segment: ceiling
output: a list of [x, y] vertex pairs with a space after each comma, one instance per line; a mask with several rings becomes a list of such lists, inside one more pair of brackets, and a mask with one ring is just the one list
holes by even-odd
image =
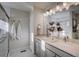
[[25, 11], [30, 11], [32, 8], [34, 6], [40, 9], [43, 9], [44, 10], [50, 7], [51, 6], [53, 6], [57, 3], [53, 2], [4, 2], [0, 3], [5, 7], [8, 7], [17, 9]]
[[3, 7], [6, 7], [13, 8], [25, 11], [27, 11], [31, 10], [32, 6], [27, 4], [23, 2], [2, 2], [1, 5], [2, 3]]
[[[50, 6], [53, 6], [54, 4], [57, 4], [55, 2], [28, 2], [28, 4], [29, 4], [36, 7], [40, 9], [42, 9], [44, 10], [50, 7]], [[26, 2], [27, 3], [27, 2]]]

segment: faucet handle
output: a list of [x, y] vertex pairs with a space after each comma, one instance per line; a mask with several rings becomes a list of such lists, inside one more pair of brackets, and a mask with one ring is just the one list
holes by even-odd
[[65, 43], [67, 38], [65, 37], [64, 37], [63, 41], [64, 39], [64, 41]]

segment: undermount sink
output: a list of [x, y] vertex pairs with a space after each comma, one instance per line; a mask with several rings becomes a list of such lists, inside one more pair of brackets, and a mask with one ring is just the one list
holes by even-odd
[[57, 44], [64, 48], [74, 48], [74, 46], [75, 44], [69, 41], [67, 42], [62, 41], [55, 43]]

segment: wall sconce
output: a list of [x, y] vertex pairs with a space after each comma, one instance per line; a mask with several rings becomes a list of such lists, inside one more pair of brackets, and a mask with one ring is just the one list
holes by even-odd
[[55, 8], [47, 10], [45, 14], [44, 15], [44, 16], [48, 16], [54, 14], [58, 11], [60, 11], [60, 12], [65, 8], [67, 11], [71, 5], [78, 5], [79, 3], [79, 2], [77, 2], [69, 4], [67, 2], [63, 2], [63, 5], [60, 7], [59, 3], [57, 1], [57, 4]]
[[50, 15], [52, 15], [53, 11], [52, 9], [48, 12], [50, 12]]

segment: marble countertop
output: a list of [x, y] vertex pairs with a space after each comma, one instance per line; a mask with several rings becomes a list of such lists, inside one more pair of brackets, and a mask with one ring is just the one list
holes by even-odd
[[75, 56], [79, 57], [79, 44], [74, 43], [70, 41], [65, 42], [64, 40], [55, 38], [53, 40], [49, 37], [43, 36], [35, 36], [35, 38], [45, 41], [45, 42], [58, 48], [74, 56]]

